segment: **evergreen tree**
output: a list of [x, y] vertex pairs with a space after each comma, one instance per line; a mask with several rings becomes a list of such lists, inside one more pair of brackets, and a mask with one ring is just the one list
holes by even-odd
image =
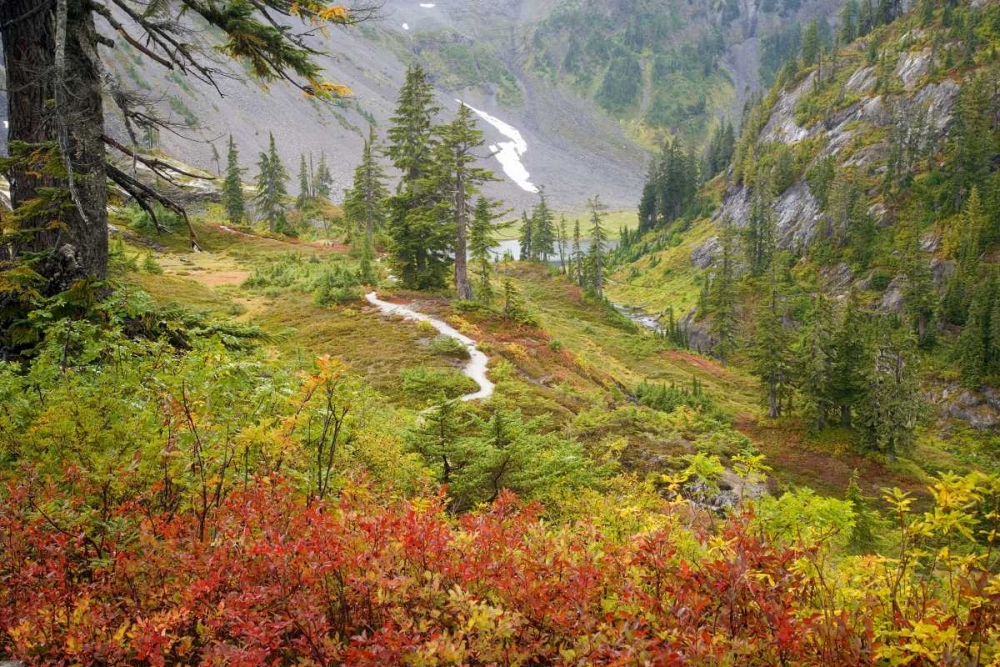
[[492, 302], [494, 296], [491, 283], [492, 251], [496, 244], [494, 229], [494, 210], [497, 205], [484, 197], [480, 196], [476, 203], [469, 232], [469, 255], [476, 280], [474, 292], [479, 300], [488, 304]]
[[361, 255], [359, 263], [358, 276], [358, 281], [364, 285], [375, 285], [378, 281], [378, 277], [373, 262], [375, 254], [374, 247], [367, 237], [363, 237]]
[[1000, 287], [995, 271], [976, 290], [969, 309], [968, 319], [957, 344], [957, 355], [964, 383], [969, 386], [977, 386], [987, 377], [1000, 371]]
[[777, 418], [781, 416], [783, 403], [790, 389], [792, 363], [791, 358], [790, 332], [785, 323], [784, 307], [780, 296], [775, 267], [771, 266], [770, 275], [770, 282], [767, 302], [758, 310], [754, 343], [750, 352], [753, 374], [761, 380], [764, 396], [769, 418]]
[[896, 455], [912, 447], [920, 407], [919, 386], [917, 379], [917, 359], [915, 353], [915, 339], [909, 330], [894, 330], [889, 322], [880, 321], [870, 328], [873, 337], [871, 354], [867, 356], [870, 364], [861, 400], [858, 405], [858, 426], [864, 436], [867, 446], [885, 455], [891, 461], [895, 461]]
[[560, 264], [560, 271], [565, 274], [567, 272], [566, 261], [566, 255], [568, 248], [568, 237], [566, 220], [565, 215], [561, 215], [558, 227], [557, 236], [558, 252]]
[[998, 146], [993, 105], [990, 91], [992, 87], [985, 74], [976, 76], [962, 86], [957, 100], [947, 157], [947, 167], [952, 185], [945, 191], [953, 196], [944, 202], [946, 210], [957, 211], [961, 209], [974, 187], [984, 187]]
[[803, 35], [801, 48], [803, 64], [807, 67], [816, 64], [819, 58], [822, 46], [820, 37], [819, 22], [814, 19], [806, 28]]
[[736, 254], [737, 233], [729, 217], [724, 217], [721, 223], [720, 238], [720, 255], [718, 265], [712, 280], [706, 280], [708, 301], [713, 315], [712, 332], [717, 340], [714, 352], [724, 364], [736, 350], [737, 305]]
[[750, 214], [745, 232], [745, 246], [750, 273], [755, 276], [760, 276], [765, 274], [772, 262], [776, 246], [776, 234], [773, 207], [773, 197], [768, 177], [763, 179], [757, 178], [762, 181], [753, 189]]
[[859, 9], [857, 0], [848, 0], [845, 4], [841, 12], [840, 33], [840, 40], [842, 44], [847, 45], [853, 42], [858, 36], [858, 28], [857, 24], [858, 20]]
[[442, 402], [424, 413], [422, 423], [409, 437], [412, 448], [434, 467], [441, 484], [447, 485], [470, 464], [460, 440], [467, 418], [467, 410], [461, 401], [451, 400]]
[[308, 205], [311, 199], [311, 195], [310, 188], [311, 186], [309, 173], [305, 155], [301, 153], [300, 158], [299, 181], [299, 193], [296, 202], [296, 208], [301, 211]]
[[798, 339], [797, 350], [799, 387], [804, 404], [805, 413], [817, 430], [822, 430], [826, 425], [835, 407], [831, 392], [834, 370], [834, 332], [833, 313], [829, 303], [822, 295], [816, 295]]
[[259, 157], [255, 205], [258, 218], [267, 222], [270, 232], [279, 231], [285, 234], [288, 230], [285, 215], [284, 203], [287, 196], [286, 183], [288, 179], [288, 174], [277, 153], [273, 133], [269, 137], [269, 149], [267, 153], [261, 153]]
[[829, 399], [840, 413], [841, 426], [850, 427], [852, 420], [852, 412], [864, 393], [866, 384], [865, 371], [867, 367], [866, 358], [869, 352], [864, 336], [864, 322], [857, 294], [852, 291], [849, 296], [833, 340], [833, 362], [829, 392]]
[[403, 286], [412, 289], [440, 288], [444, 286], [451, 261], [455, 232], [449, 212], [449, 202], [439, 188], [441, 175], [436, 173], [435, 155], [437, 142], [432, 122], [439, 109], [434, 103], [433, 91], [425, 71], [419, 64], [409, 67], [388, 134], [389, 142], [386, 152], [402, 175], [395, 195], [389, 199], [388, 231], [390, 236], [393, 265]]
[[656, 228], [658, 225], [656, 205], [657, 166], [655, 161], [652, 161], [644, 184], [638, 209], [639, 225], [640, 232], [645, 232]]
[[554, 254], [556, 234], [554, 214], [549, 207], [543, 189], [539, 190], [539, 203], [534, 207], [531, 218], [531, 224], [533, 232], [532, 245], [532, 250], [536, 257], [543, 262], [547, 262], [550, 255]]
[[574, 222], [572, 253], [573, 276], [575, 281], [580, 287], [584, 287], [584, 256], [582, 251], [580, 225], [578, 218]]
[[534, 219], [528, 216], [527, 213], [522, 213], [522, 220], [521, 235], [519, 240], [520, 250], [520, 261], [531, 261], [536, 258], [536, 254], [534, 246]]
[[957, 224], [953, 226], [951, 233], [946, 239], [946, 248], [956, 261], [956, 269], [949, 281], [942, 299], [942, 309], [945, 320], [950, 323], [960, 325], [965, 324], [975, 287], [978, 282], [982, 244], [983, 229], [987, 226], [978, 188], [973, 187], [963, 212], [957, 219]]
[[450, 218], [456, 231], [454, 246], [454, 282], [458, 298], [468, 300], [474, 295], [468, 275], [468, 229], [470, 225], [470, 198], [479, 192], [478, 188], [482, 183], [494, 179], [492, 172], [473, 166], [478, 158], [475, 151], [484, 145], [483, 134], [477, 127], [471, 109], [462, 103], [454, 121], [441, 129], [438, 147], [438, 172], [440, 176], [440, 186], [446, 190]]
[[938, 301], [926, 253], [921, 248], [916, 226], [911, 223], [902, 223], [899, 232], [901, 243], [903, 247], [903, 269], [907, 278], [903, 297], [907, 314], [913, 323], [919, 346], [927, 345], [933, 338], [933, 329], [932, 324]]
[[[373, 247], [375, 233], [385, 225], [388, 190], [385, 184], [385, 175], [376, 153], [374, 131], [370, 129], [369, 136], [364, 145], [361, 162], [355, 169], [352, 186], [345, 194], [344, 209], [347, 220], [351, 227], [363, 229], [365, 242]], [[329, 175], [324, 156], [321, 160], [317, 175], [318, 180], [323, 174]]]
[[240, 166], [238, 152], [232, 136], [230, 134], [227, 156], [227, 167], [222, 192], [223, 201], [229, 223], [237, 225], [243, 223], [246, 217], [246, 206], [243, 193], [242, 178], [243, 171]]
[[603, 298], [605, 265], [606, 234], [602, 225], [603, 209], [599, 196], [595, 196], [587, 202], [591, 217], [591, 243], [588, 255], [591, 274], [590, 279], [590, 287], [599, 298]]
[[684, 151], [679, 142], [666, 142], [658, 159], [651, 165], [640, 203], [640, 231], [644, 232], [662, 224], [667, 224], [683, 215], [687, 207], [693, 200], [700, 184], [699, 161], [693, 151], [689, 152]]
[[333, 181], [332, 175], [327, 164], [325, 153], [321, 153], [319, 163], [315, 173], [312, 185], [312, 192], [316, 198], [327, 199], [331, 198]]

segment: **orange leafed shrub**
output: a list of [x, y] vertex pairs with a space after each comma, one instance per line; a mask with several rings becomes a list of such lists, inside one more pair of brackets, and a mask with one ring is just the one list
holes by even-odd
[[9, 488], [0, 507], [0, 653], [40, 663], [103, 664], [220, 664], [485, 665], [614, 664], [867, 665], [871, 641], [844, 624], [820, 633], [817, 618], [796, 609], [813, 585], [792, 567], [798, 553], [767, 547], [749, 534], [742, 519], [729, 524], [713, 557], [693, 565], [679, 558], [667, 530], [620, 545], [607, 541], [591, 526], [553, 529], [538, 518], [536, 506], [524, 506], [509, 493], [484, 512], [454, 520], [444, 513], [442, 497], [403, 501], [381, 497], [362, 484], [333, 503], [304, 505], [286, 485], [261, 485], [231, 496], [214, 516], [212, 533], [202, 542], [193, 516], [148, 516], [141, 503], [123, 508], [116, 519], [100, 529], [66, 526], [42, 508], [50, 500], [17, 485]]
[[605, 538], [591, 523], [554, 527], [540, 518], [539, 509], [505, 493], [488, 509], [456, 519], [445, 513], [445, 495], [404, 500], [359, 481], [334, 502], [304, 502], [288, 483], [261, 481], [229, 496], [214, 512], [203, 540], [195, 513], [157, 514], [142, 500], [121, 506], [110, 519], [88, 520], [87, 502], [24, 483], [9, 484], [0, 494], [0, 655], [42, 664], [419, 665], [874, 665], [893, 654], [892, 665], [972, 665], [972, 643], [948, 641], [963, 652], [918, 650], [951, 638], [996, 636], [1000, 620], [1000, 588], [975, 585], [976, 612], [962, 618], [931, 602], [917, 618], [877, 612], [877, 602], [860, 608], [824, 603], [830, 582], [809, 572], [812, 552], [769, 545], [759, 535], [750, 516], [734, 516], [716, 533], [691, 533], [689, 528], [662, 529], [622, 543]]

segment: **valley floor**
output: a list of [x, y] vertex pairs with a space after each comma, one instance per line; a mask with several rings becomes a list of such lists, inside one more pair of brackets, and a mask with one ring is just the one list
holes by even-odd
[[[897, 486], [921, 495], [932, 473], [946, 469], [964, 470], [969, 467], [942, 450], [926, 446], [891, 466], [855, 452], [846, 433], [839, 443], [835, 434], [816, 442], [796, 419], [769, 423], [760, 419], [758, 386], [748, 375], [693, 352], [676, 349], [667, 341], [636, 326], [611, 308], [587, 298], [577, 286], [539, 264], [500, 264], [497, 269], [515, 285], [534, 323], [516, 324], [489, 312], [457, 307], [445, 297], [380, 288], [378, 295], [444, 321], [473, 340], [488, 357], [499, 400], [515, 403], [526, 416], [546, 416], [551, 426], [584, 441], [594, 451], [616, 447], [624, 467], [641, 475], [669, 471], [681, 457], [707, 448], [727, 460], [748, 444], [765, 456], [772, 469], [771, 490], [807, 486], [827, 495], [842, 496], [856, 469], [864, 492], [877, 498], [884, 487]], [[400, 373], [407, 369], [435, 369], [456, 374], [462, 362], [431, 350], [429, 333], [413, 320], [388, 318], [361, 298], [329, 306], [316, 304], [304, 283], [257, 289], [247, 286], [251, 277], [282, 263], [309, 265], [353, 265], [356, 261], [343, 245], [256, 236], [204, 221], [197, 226], [205, 252], [191, 253], [169, 238], [146, 238], [123, 229], [129, 251], [152, 255], [163, 274], [135, 271], [128, 277], [162, 304], [173, 303], [261, 326], [273, 337], [274, 352], [301, 369], [323, 354], [339, 358], [406, 414], [414, 415], [427, 406], [427, 398], [404, 388]], [[697, 382], [711, 399], [721, 417], [710, 425], [693, 417], [665, 422], [651, 410], [635, 409], [634, 389], [641, 383], [685, 387]], [[635, 296], [635, 290], [612, 287], [615, 298]]]

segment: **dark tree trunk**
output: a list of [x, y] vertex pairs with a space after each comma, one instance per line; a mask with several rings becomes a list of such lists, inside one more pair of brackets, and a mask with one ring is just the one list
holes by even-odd
[[[12, 245], [0, 248], [0, 262], [19, 261], [28, 252], [42, 257], [35, 269], [47, 279], [47, 293], [60, 292], [82, 278], [105, 279], [108, 259], [107, 198], [104, 146], [101, 139], [104, 121], [101, 91], [101, 68], [92, 13], [85, 0], [66, 0], [65, 84], [57, 106], [57, 0], [0, 0], [0, 27], [7, 72], [9, 142], [60, 144], [60, 129], [72, 166], [75, 201], [40, 215], [20, 219], [20, 230], [28, 232]], [[10, 172], [12, 206], [16, 209], [37, 198], [44, 187], [68, 191], [70, 181], [65, 175], [53, 176], [40, 175], [21, 165]]]

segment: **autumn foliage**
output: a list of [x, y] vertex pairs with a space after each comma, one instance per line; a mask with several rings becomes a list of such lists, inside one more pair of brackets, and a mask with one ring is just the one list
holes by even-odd
[[[124, 506], [104, 526], [62, 525], [58, 515], [78, 516], [81, 508], [50, 490], [10, 484], [0, 509], [0, 651], [44, 664], [158, 664], [547, 665], [551, 664], [760, 665], [874, 665], [880, 641], [864, 613], [814, 609], [821, 581], [809, 572], [809, 553], [769, 546], [751, 533], [749, 516], [734, 517], [715, 537], [676, 525], [621, 544], [606, 539], [586, 523], [554, 529], [539, 516], [539, 509], [505, 493], [489, 509], [455, 520], [446, 514], [444, 496], [402, 500], [360, 482], [334, 502], [304, 502], [285, 483], [262, 482], [231, 494], [212, 517], [210, 534], [199, 540], [199, 521], [193, 513], [149, 515], [141, 501]], [[1000, 590], [995, 590], [972, 622], [980, 635], [997, 629]], [[923, 622], [939, 624], [941, 631], [967, 631], [931, 605]], [[918, 657], [898, 664], [975, 664], [925, 661]]]

